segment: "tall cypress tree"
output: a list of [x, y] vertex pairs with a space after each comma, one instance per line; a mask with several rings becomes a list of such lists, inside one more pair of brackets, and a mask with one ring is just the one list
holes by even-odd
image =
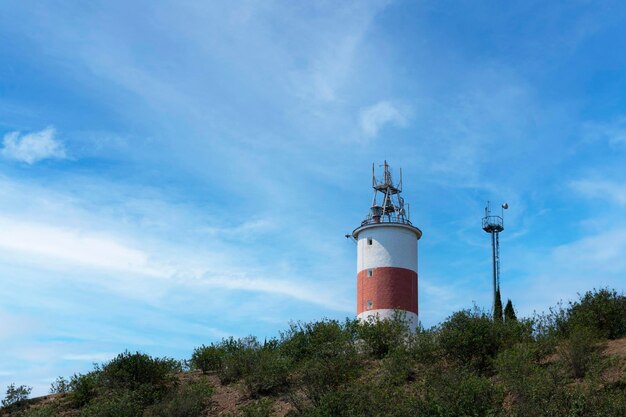
[[494, 320], [502, 321], [503, 317], [502, 303], [501, 300], [500, 290], [498, 289], [496, 292], [496, 300], [495, 300], [493, 316]]
[[504, 312], [504, 317], [506, 321], [515, 321], [517, 320], [515, 312], [513, 307], [512, 302], [509, 298], [508, 301], [505, 307]]

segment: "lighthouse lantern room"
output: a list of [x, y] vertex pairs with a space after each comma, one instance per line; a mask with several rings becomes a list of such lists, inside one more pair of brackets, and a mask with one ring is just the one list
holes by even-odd
[[375, 316], [379, 319], [391, 318], [396, 310], [403, 312], [412, 330], [416, 329], [418, 322], [418, 285], [417, 262], [417, 243], [422, 235], [421, 230], [411, 224], [409, 211], [401, 195], [402, 189], [402, 171], [398, 182], [394, 184], [389, 166], [385, 160], [383, 178], [377, 180], [373, 164], [372, 169], [372, 185], [374, 192], [372, 205], [368, 214], [359, 227], [352, 232], [352, 236], [357, 242], [357, 318], [363, 321]]

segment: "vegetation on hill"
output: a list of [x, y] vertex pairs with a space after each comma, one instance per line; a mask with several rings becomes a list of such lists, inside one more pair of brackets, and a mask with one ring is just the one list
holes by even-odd
[[[37, 403], [26, 399], [28, 387], [10, 386], [0, 415], [32, 417], [56, 416], [151, 417], [155, 416], [191, 417], [204, 415], [245, 416], [289, 415], [302, 416], [626, 416], [626, 353], [609, 355], [601, 353], [608, 340], [626, 337], [626, 297], [612, 290], [602, 289], [588, 292], [566, 306], [560, 305], [530, 319], [517, 319], [508, 302], [503, 321], [476, 308], [456, 312], [438, 326], [409, 333], [401, 315], [392, 320], [359, 324], [354, 320], [323, 320], [311, 323], [294, 323], [277, 338], [261, 341], [254, 337], [232, 338], [196, 348], [189, 361], [181, 362], [166, 358], [153, 358], [145, 354], [125, 352], [88, 373], [57, 380], [51, 388], [58, 396]], [[227, 410], [215, 408], [219, 391], [232, 388], [241, 392], [240, 400]]]

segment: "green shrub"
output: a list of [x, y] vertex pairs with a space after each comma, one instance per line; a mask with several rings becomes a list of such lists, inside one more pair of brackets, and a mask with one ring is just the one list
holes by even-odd
[[531, 323], [526, 321], [514, 321], [504, 322], [500, 320], [493, 320], [485, 313], [476, 309], [472, 311], [465, 310], [455, 313], [442, 324], [439, 329], [439, 343], [444, 355], [459, 365], [468, 367], [483, 372], [490, 370], [493, 358], [503, 349], [531, 339], [532, 327]]
[[373, 417], [381, 416], [390, 417], [418, 416], [417, 396], [409, 394], [401, 387], [375, 383], [378, 381], [370, 381], [364, 382], [356, 381], [351, 384], [343, 386], [341, 388], [324, 393], [314, 406], [305, 407], [297, 413], [293, 411], [290, 415], [298, 415], [308, 417], [360, 417], [364, 416]]
[[390, 352], [406, 343], [410, 333], [407, 320], [404, 313], [396, 310], [393, 317], [389, 319], [380, 320], [372, 316], [366, 321], [361, 323], [356, 327], [358, 337], [364, 344], [369, 354], [375, 358], [379, 359], [384, 357]]
[[220, 367], [218, 370], [218, 375], [222, 384], [228, 384], [240, 380], [243, 376], [247, 374], [253, 365], [254, 357], [253, 352], [260, 347], [259, 343], [256, 337], [251, 336], [245, 338], [237, 339], [231, 338], [222, 340], [218, 346], [222, 352], [222, 357]]
[[60, 411], [58, 404], [48, 404], [46, 405], [37, 405], [36, 407], [32, 407], [24, 411], [19, 417], [54, 417], [59, 415]]
[[263, 398], [251, 402], [241, 407], [238, 413], [232, 413], [227, 415], [227, 417], [270, 417], [273, 409], [274, 401], [268, 398]]
[[478, 311], [463, 310], [455, 313], [441, 325], [439, 339], [442, 350], [447, 357], [458, 364], [465, 364], [474, 367], [479, 370], [485, 370], [489, 365], [489, 359], [497, 354], [498, 344], [495, 334], [493, 322], [490, 317], [483, 313]]
[[555, 307], [550, 307], [547, 312], [543, 312], [539, 314], [535, 312], [532, 319], [533, 327], [533, 335], [536, 341], [543, 344], [550, 345], [554, 344], [557, 338], [564, 337], [567, 333], [567, 324], [569, 316], [568, 311], [563, 305], [563, 304], [560, 300]]
[[33, 388], [23, 385], [17, 386], [13, 383], [7, 387], [5, 397], [1, 402], [2, 406], [6, 408], [12, 408], [19, 407], [29, 396]]
[[[180, 362], [167, 358], [153, 358], [148, 355], [140, 353], [130, 353], [126, 351], [101, 367], [96, 365], [93, 371], [86, 374], [76, 374], [72, 376], [67, 387], [70, 393], [68, 404], [75, 408], [83, 407], [87, 415], [112, 414], [119, 412], [125, 415], [130, 415], [160, 400], [163, 396], [177, 381], [173, 373], [181, 369]], [[127, 407], [118, 402], [118, 398], [124, 398], [129, 401]]]
[[530, 415], [540, 417], [564, 416], [583, 417], [590, 417], [623, 416], [626, 410], [626, 397], [623, 392], [614, 392], [602, 390], [596, 387], [592, 388], [584, 385], [566, 385], [548, 392], [550, 396], [543, 392], [538, 392], [539, 401], [535, 405], [529, 415], [524, 409], [524, 411], [516, 409], [514, 415], [522, 417]]
[[622, 294], [618, 294], [615, 290], [603, 289], [586, 292], [577, 302], [570, 303], [568, 311], [568, 319], [567, 328], [569, 333], [577, 328], [583, 328], [594, 329], [601, 338], [615, 339], [626, 336], [626, 297]]
[[623, 415], [612, 411], [623, 410], [626, 402], [620, 403], [614, 393], [602, 386], [588, 381], [584, 384], [572, 384], [558, 363], [542, 363], [537, 360], [537, 346], [529, 344], [521, 344], [513, 348], [502, 352], [495, 361], [499, 379], [511, 395], [510, 412], [512, 416], [601, 416]]
[[208, 346], [203, 345], [195, 349], [191, 358], [191, 367], [201, 370], [205, 374], [210, 371], [217, 371], [221, 368], [224, 351], [218, 346], [212, 344]]
[[597, 339], [596, 330], [585, 327], [576, 327], [570, 330], [570, 334], [568, 338], [562, 341], [559, 347], [559, 354], [574, 378], [580, 378], [584, 377], [591, 363], [599, 357], [597, 350]]
[[139, 352], [133, 353], [127, 351], [120, 354], [102, 367], [101, 376], [102, 383], [106, 388], [113, 389], [124, 389], [135, 390], [144, 385], [149, 385], [157, 387], [162, 387], [174, 381], [172, 373], [178, 370], [178, 363], [172, 359], [166, 358], [153, 358], [150, 356]]
[[100, 371], [97, 367], [95, 370], [86, 374], [74, 374], [71, 378], [69, 383], [71, 395], [70, 396], [70, 404], [75, 407], [81, 407], [89, 403], [97, 395], [98, 381]]
[[150, 407], [144, 412], [143, 417], [198, 417], [203, 415], [204, 410], [208, 408], [213, 392], [213, 388], [206, 380], [200, 380], [179, 386], [176, 390], [172, 390], [162, 401]]
[[[537, 353], [533, 346], [529, 344], [519, 344], [512, 348], [505, 350], [499, 354], [495, 361], [495, 366], [499, 380], [503, 383], [506, 388], [512, 395], [513, 400], [518, 409], [525, 411], [520, 415], [532, 415], [532, 412], [536, 412], [535, 406], [538, 402], [538, 390], [547, 390], [544, 383], [547, 383], [551, 378], [547, 378], [548, 374], [539, 367], [537, 360]], [[539, 409], [543, 406], [539, 405]]]
[[396, 348], [382, 360], [382, 377], [386, 383], [394, 385], [402, 385], [408, 381], [413, 380], [415, 376], [415, 372], [413, 368], [413, 359], [410, 352], [404, 348]]
[[141, 417], [144, 409], [143, 399], [139, 393], [128, 390], [114, 390], [103, 394], [93, 399], [80, 410], [80, 417]]
[[579, 301], [569, 302], [567, 309], [560, 303], [546, 313], [538, 314], [533, 318], [535, 333], [535, 337], [539, 340], [553, 340], [568, 337], [572, 329], [584, 327], [590, 329], [594, 329], [598, 337], [605, 339], [614, 339], [626, 336], [626, 298], [623, 294], [619, 294], [614, 290], [603, 289], [590, 291], [579, 297]]
[[[296, 363], [296, 380], [306, 400], [316, 404], [324, 394], [342, 384], [348, 383], [358, 376], [362, 370], [361, 359], [356, 348], [357, 329], [358, 323], [353, 320], [348, 320], [343, 324], [334, 320], [325, 320], [314, 323], [292, 325], [288, 333], [283, 334], [281, 348], [284, 354]], [[297, 396], [294, 400], [297, 407], [301, 407], [302, 401]]]
[[278, 340], [272, 339], [261, 344], [254, 336], [238, 339], [231, 338], [223, 340], [219, 343], [201, 347], [196, 349], [192, 357], [192, 364], [204, 372], [216, 371], [223, 385], [242, 380], [249, 394], [254, 397], [260, 394], [266, 394], [274, 392], [287, 383], [288, 375], [290, 368], [290, 358], [285, 356]]
[[311, 323], [292, 323], [289, 330], [281, 335], [280, 347], [283, 354], [297, 363], [308, 359], [322, 357], [330, 357], [335, 356], [345, 349], [352, 349], [358, 336], [357, 331], [359, 324], [356, 320], [347, 320], [343, 324], [336, 320], [323, 320]]
[[406, 343], [407, 349], [413, 359], [419, 364], [432, 364], [440, 359], [441, 351], [438, 338], [438, 333], [433, 330], [424, 330], [418, 327], [417, 331], [408, 338]]
[[359, 380], [324, 393], [315, 404], [300, 410], [300, 415], [320, 417], [333, 416], [337, 417], [386, 416], [396, 417], [413, 416], [490, 416], [501, 415], [502, 409], [503, 391], [488, 379], [466, 371], [450, 370], [439, 368], [426, 375], [424, 380], [408, 385], [391, 385], [385, 379]]
[[460, 368], [454, 369], [434, 369], [428, 374], [423, 386], [425, 393], [419, 398], [418, 405], [419, 411], [416, 415], [427, 416], [455, 417], [460, 416], [495, 416], [502, 415], [503, 409], [504, 391], [489, 379]]
[[262, 348], [255, 349], [248, 353], [250, 361], [245, 361], [248, 366], [242, 380], [250, 396], [255, 397], [261, 394], [269, 394], [275, 392], [287, 384], [291, 364], [289, 359], [281, 355], [281, 353], [275, 343], [266, 343]]
[[57, 379], [52, 383], [51, 384], [50, 391], [48, 391], [52, 394], [63, 394], [69, 392], [71, 388], [70, 381], [67, 380], [63, 377], [57, 377]]

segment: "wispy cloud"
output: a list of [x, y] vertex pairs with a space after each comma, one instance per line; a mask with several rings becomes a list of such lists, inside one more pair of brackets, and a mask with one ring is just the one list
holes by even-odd
[[586, 272], [596, 280], [601, 280], [606, 274], [621, 273], [626, 272], [626, 259], [623, 255], [626, 251], [626, 228], [623, 227], [582, 238], [569, 244], [560, 246], [554, 249], [553, 254], [553, 259], [556, 264], [560, 266], [562, 271], [567, 271], [576, 275], [580, 275]]
[[0, 236], [0, 247], [9, 250], [43, 256], [53, 260], [89, 266], [100, 269], [107, 269], [138, 273], [154, 276], [165, 276], [168, 272], [154, 267], [149, 264], [147, 255], [142, 251], [124, 245], [112, 239], [74, 230], [42, 224], [21, 221], [12, 218], [0, 217], [0, 226], [4, 232]]
[[583, 125], [584, 136], [587, 141], [605, 140], [611, 147], [620, 148], [626, 147], [626, 117], [620, 117], [608, 122], [588, 122]]
[[320, 305], [335, 311], [350, 312], [353, 310], [353, 306], [345, 300], [336, 298], [331, 291], [326, 291], [322, 288], [289, 281], [264, 278], [234, 277], [231, 276], [227, 277], [217, 278], [212, 274], [205, 274], [199, 282], [203, 285], [210, 287], [244, 291], [259, 292], [285, 296], [310, 303]]
[[359, 122], [362, 132], [369, 137], [376, 137], [381, 129], [386, 125], [392, 125], [402, 127], [406, 125], [407, 119], [405, 112], [401, 110], [395, 105], [388, 101], [380, 101], [380, 102], [362, 109], [360, 112]]
[[23, 162], [32, 165], [42, 160], [55, 158], [60, 159], [66, 158], [66, 153], [63, 145], [59, 140], [55, 139], [56, 131], [52, 126], [39, 131], [26, 134], [22, 134], [16, 131], [5, 134], [3, 140], [3, 147], [1, 153], [3, 157]]
[[571, 188], [587, 197], [600, 199], [618, 204], [618, 205], [622, 206], [626, 205], [626, 186], [621, 184], [606, 180], [578, 180], [570, 183]]

